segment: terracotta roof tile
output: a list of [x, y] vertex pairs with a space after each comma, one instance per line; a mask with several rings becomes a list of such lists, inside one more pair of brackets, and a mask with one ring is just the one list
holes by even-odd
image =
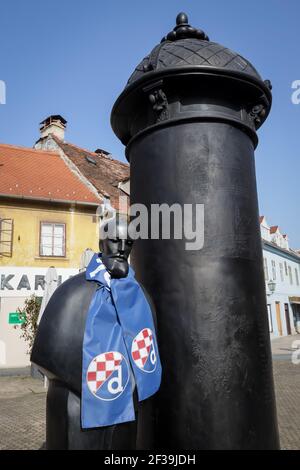
[[52, 134], [51, 136], [64, 153], [76, 166], [79, 170], [92, 184], [102, 196], [109, 196], [113, 207], [119, 210], [119, 196], [126, 196], [118, 187], [119, 183], [129, 178], [130, 174], [129, 165], [113, 158], [103, 153], [95, 153], [79, 147], [73, 144], [63, 142]]
[[99, 203], [101, 199], [88, 188], [71, 170], [63, 160], [58, 153], [51, 151], [37, 150], [24, 147], [20, 147], [4, 144], [0, 144], [0, 194], [5, 194], [23, 197], [42, 198], [54, 200], [61, 200], [82, 202]]
[[270, 233], [272, 234], [276, 232], [278, 230], [279, 226], [273, 226], [271, 227], [270, 228]]

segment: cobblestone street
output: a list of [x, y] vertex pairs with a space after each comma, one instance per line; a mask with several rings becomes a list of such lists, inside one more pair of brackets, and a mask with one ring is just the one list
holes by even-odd
[[281, 448], [289, 450], [300, 450], [300, 365], [293, 365], [289, 360], [281, 361], [274, 360], [273, 364], [277, 409], [280, 437]]
[[[27, 377], [0, 377], [0, 449], [40, 449], [45, 441], [45, 411], [46, 393], [41, 381]], [[274, 360], [274, 373], [281, 444], [281, 449], [300, 449], [300, 365], [293, 365], [290, 360], [290, 356], [286, 355], [285, 359]]]
[[0, 377], [0, 450], [21, 449], [27, 450], [30, 449], [40, 449], [45, 441], [45, 413], [46, 395], [42, 380], [33, 379], [30, 377]]

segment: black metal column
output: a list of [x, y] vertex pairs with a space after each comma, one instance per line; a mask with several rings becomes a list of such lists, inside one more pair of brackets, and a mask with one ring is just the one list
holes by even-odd
[[[126, 153], [131, 165], [131, 203], [144, 203], [150, 211], [152, 204], [204, 204], [204, 245], [201, 250], [186, 250], [186, 239], [156, 240], [139, 240], [135, 243], [132, 260], [137, 276], [153, 299], [157, 311], [158, 333], [163, 372], [162, 386], [156, 397], [156, 449], [275, 449], [279, 447], [275, 405], [259, 224], [254, 157], [254, 149], [257, 144], [256, 130], [267, 117], [271, 103], [270, 83], [263, 81], [249, 62], [227, 49], [230, 60], [221, 59], [224, 48], [208, 41], [206, 34], [189, 26], [185, 15], [179, 15], [174, 31], [142, 61], [130, 79], [129, 83], [115, 104], [112, 115], [112, 127], [126, 146]], [[206, 58], [214, 52], [220, 62], [232, 65], [213, 66]]]
[[254, 166], [253, 144], [245, 134], [229, 125], [195, 122], [176, 125], [156, 131], [133, 143], [130, 150], [131, 172], [131, 203], [142, 202], [149, 208], [154, 203], [204, 203], [204, 248], [198, 251], [185, 251], [186, 240], [148, 240], [136, 242], [132, 258], [133, 265], [138, 277], [151, 295], [156, 306], [161, 357], [163, 368], [163, 383], [157, 398], [157, 425], [155, 434], [157, 448], [186, 449], [239, 449], [272, 448], [277, 446], [272, 371], [266, 309]]

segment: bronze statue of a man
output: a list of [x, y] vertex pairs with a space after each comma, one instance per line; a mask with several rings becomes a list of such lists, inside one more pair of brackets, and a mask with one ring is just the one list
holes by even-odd
[[[106, 383], [96, 382], [95, 367], [101, 368], [103, 364], [98, 358], [104, 354], [89, 358], [86, 352], [90, 347], [90, 335], [98, 335], [97, 327], [86, 332], [89, 322], [93, 326], [96, 315], [100, 315], [100, 320], [105, 322], [107, 311], [91, 311], [91, 306], [103, 302], [103, 298], [109, 297], [110, 283], [121, 297], [119, 283], [130, 277], [128, 261], [133, 241], [127, 236], [127, 222], [124, 217], [117, 217], [114, 234], [111, 230], [111, 220], [103, 225], [101, 231], [100, 249], [101, 255], [95, 258], [97, 269], [108, 280], [108, 284], [93, 281], [94, 269], [88, 279], [88, 269], [65, 282], [55, 291], [46, 308], [40, 323], [33, 348], [31, 359], [49, 379], [49, 387], [47, 396], [46, 429], [46, 449], [103, 449], [107, 450], [124, 449], [152, 448], [152, 432], [151, 423], [153, 422], [151, 400], [140, 401], [139, 379], [135, 373], [134, 350], [134, 342], [125, 362], [130, 380], [126, 393], [132, 394], [135, 419], [119, 423], [117, 416], [116, 424], [102, 425], [102, 409], [104, 422], [114, 423], [108, 411], [109, 420], [107, 421], [105, 405], [108, 401], [104, 394], [114, 393], [120, 369], [116, 368], [115, 375], [110, 389], [105, 390]], [[122, 324], [121, 312], [116, 309], [117, 315], [115, 322], [104, 324], [103, 328], [108, 328], [100, 340], [93, 341], [96, 348], [100, 345]], [[155, 318], [154, 306], [143, 288], [142, 292], [148, 305], [151, 317]], [[108, 299], [110, 312], [118, 301]], [[136, 368], [140, 374], [144, 372], [142, 365]], [[127, 297], [131, 293], [123, 289], [123, 296]], [[89, 401], [94, 399], [95, 403], [88, 409]], [[97, 418], [101, 424], [92, 428], [93, 422], [97, 423]], [[135, 308], [131, 308], [129, 316], [134, 313]], [[86, 372], [83, 363], [87, 361]], [[86, 404], [82, 403], [85, 394]], [[101, 293], [101, 300], [96, 300]], [[133, 277], [131, 281], [137, 284]], [[143, 374], [148, 378], [149, 374]]]

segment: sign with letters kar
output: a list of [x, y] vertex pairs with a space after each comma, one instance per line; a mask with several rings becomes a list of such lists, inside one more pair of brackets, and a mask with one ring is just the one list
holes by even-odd
[[[45, 285], [45, 276], [48, 268], [28, 267], [21, 267], [5, 266], [0, 268], [0, 297], [9, 297], [13, 298], [18, 297], [27, 297], [33, 294], [39, 296], [43, 296]], [[58, 280], [58, 285], [74, 275], [78, 274], [78, 269], [72, 268], [57, 268]]]

